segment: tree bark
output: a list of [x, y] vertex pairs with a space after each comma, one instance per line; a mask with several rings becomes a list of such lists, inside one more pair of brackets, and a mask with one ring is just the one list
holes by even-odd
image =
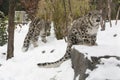
[[7, 53], [7, 59], [9, 59], [13, 57], [14, 55], [14, 26], [15, 28], [14, 22], [15, 8], [15, 0], [9, 0], [9, 14], [8, 27], [8, 40]]

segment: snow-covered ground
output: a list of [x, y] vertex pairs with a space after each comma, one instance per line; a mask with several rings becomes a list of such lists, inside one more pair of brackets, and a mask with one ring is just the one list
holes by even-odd
[[[6, 53], [7, 49], [7, 45], [0, 47], [0, 64], [3, 66], [0, 66], [0, 80], [73, 80], [74, 72], [72, 68], [71, 67], [71, 61], [69, 60], [61, 64], [61, 66], [57, 68], [39, 68], [36, 63], [53, 62], [61, 58], [65, 53], [67, 44], [66, 44], [64, 40], [56, 40], [54, 35], [53, 28], [52, 30], [51, 37], [50, 35], [47, 39], [48, 41], [46, 44], [41, 42], [39, 39], [39, 47], [35, 48], [31, 45], [31, 46], [27, 52], [22, 52], [21, 47], [22, 49], [23, 42], [28, 30], [28, 25], [24, 25], [21, 30], [19, 27], [15, 30], [15, 42], [14, 47], [15, 45], [14, 54], [14, 58], [10, 59], [6, 61], [6, 55], [3, 53]], [[98, 56], [111, 55], [120, 56], [120, 20], [117, 25], [115, 25], [115, 21], [112, 21], [112, 25], [113, 25], [110, 29], [109, 24], [108, 22], [106, 25], [106, 30], [104, 31], [100, 31], [100, 29], [98, 33], [97, 40], [98, 46], [91, 46], [93, 47], [87, 46], [73, 46], [81, 52], [86, 53], [88, 53], [88, 57], [91, 56]], [[96, 65], [99, 67], [93, 71], [89, 71], [90, 75], [86, 80], [120, 80], [120, 61], [115, 59], [116, 58], [112, 58], [108, 59], [102, 59], [102, 63], [104, 63], [104, 65]]]

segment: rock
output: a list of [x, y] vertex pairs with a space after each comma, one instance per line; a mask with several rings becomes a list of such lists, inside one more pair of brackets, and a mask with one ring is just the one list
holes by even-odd
[[[74, 80], [76, 80], [76, 78], [78, 75], [81, 75], [79, 76], [79, 80], [85, 80], [88, 77], [88, 74], [86, 74], [86, 71], [88, 69], [92, 70], [96, 68], [96, 63], [99, 63], [95, 61], [96, 57], [92, 57], [93, 60], [94, 60], [94, 62], [91, 62], [90, 60], [89, 61], [87, 57], [86, 58], [84, 54], [76, 50], [76, 49], [72, 49], [72, 51], [71, 51], [71, 61], [72, 61], [72, 67], [74, 71]], [[95, 64], [94, 62], [96, 62]]]
[[117, 35], [118, 34], [114, 34], [113, 37], [116, 37]]
[[[84, 53], [82, 53], [75, 49], [72, 49], [71, 52], [71, 57], [72, 67], [74, 71], [74, 80], [76, 80], [76, 78], [79, 74], [80, 75], [79, 78], [79, 80], [85, 80], [89, 75], [90, 74], [86, 74], [86, 70], [88, 69], [92, 71], [97, 68], [96, 65], [98, 64], [102, 64], [100, 63], [101, 59], [102, 58], [103, 58], [107, 59], [112, 57], [113, 58], [117, 58], [115, 59], [120, 60], [120, 57], [116, 56], [112, 56], [108, 55], [96, 57], [95, 56], [91, 56], [91, 60], [90, 60], [86, 57], [85, 57]], [[118, 67], [120, 66], [118, 65], [117, 65]]]

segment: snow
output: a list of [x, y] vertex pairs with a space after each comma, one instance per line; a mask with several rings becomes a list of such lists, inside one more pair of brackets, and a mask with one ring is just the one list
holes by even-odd
[[[65, 53], [67, 45], [64, 40], [56, 40], [53, 29], [52, 27], [51, 34], [52, 35], [47, 38], [48, 43], [44, 43], [39, 40], [39, 47], [34, 48], [32, 44], [27, 52], [22, 52], [22, 48], [23, 42], [28, 30], [28, 25], [30, 24], [24, 25], [23, 25], [23, 26], [21, 29], [18, 25], [15, 31], [15, 42], [14, 46], [15, 46], [14, 52], [14, 56], [12, 59], [6, 60], [6, 56], [7, 55], [3, 54], [7, 52], [7, 45], [0, 47], [0, 64], [3, 66], [0, 66], [0, 80], [73, 80], [74, 72], [72, 68], [71, 67], [71, 61], [69, 60], [62, 63], [60, 67], [56, 68], [39, 68], [36, 63], [53, 62], [59, 60]], [[109, 26], [109, 23], [106, 24], [106, 30], [104, 31], [100, 31], [100, 29], [98, 33], [97, 40], [98, 46], [86, 46], [82, 45], [78, 46], [72, 46], [77, 49], [81, 52], [84, 53], [88, 53], [87, 57], [90, 59], [90, 56], [98, 56], [111, 55], [120, 56], [120, 42], [119, 44], [120, 38], [120, 22], [119, 20], [117, 25], [115, 25], [115, 21], [113, 19], [112, 23], [112, 27]], [[110, 58], [108, 59], [103, 59], [102, 58], [101, 63], [105, 63], [103, 64], [98, 65], [97, 64], [98, 68], [92, 71], [88, 71], [90, 74], [88, 78], [85, 80], [108, 80], [106, 79], [113, 80], [120, 80], [120, 75], [119, 77], [120, 71], [120, 61], [114, 58]]]

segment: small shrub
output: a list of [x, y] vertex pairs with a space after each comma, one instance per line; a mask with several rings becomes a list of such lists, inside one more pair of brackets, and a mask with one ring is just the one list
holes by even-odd
[[2, 12], [0, 12], [0, 46], [2, 46], [7, 43], [7, 39], [8, 37], [6, 28], [7, 24], [5, 21], [6, 21], [6, 18]]

